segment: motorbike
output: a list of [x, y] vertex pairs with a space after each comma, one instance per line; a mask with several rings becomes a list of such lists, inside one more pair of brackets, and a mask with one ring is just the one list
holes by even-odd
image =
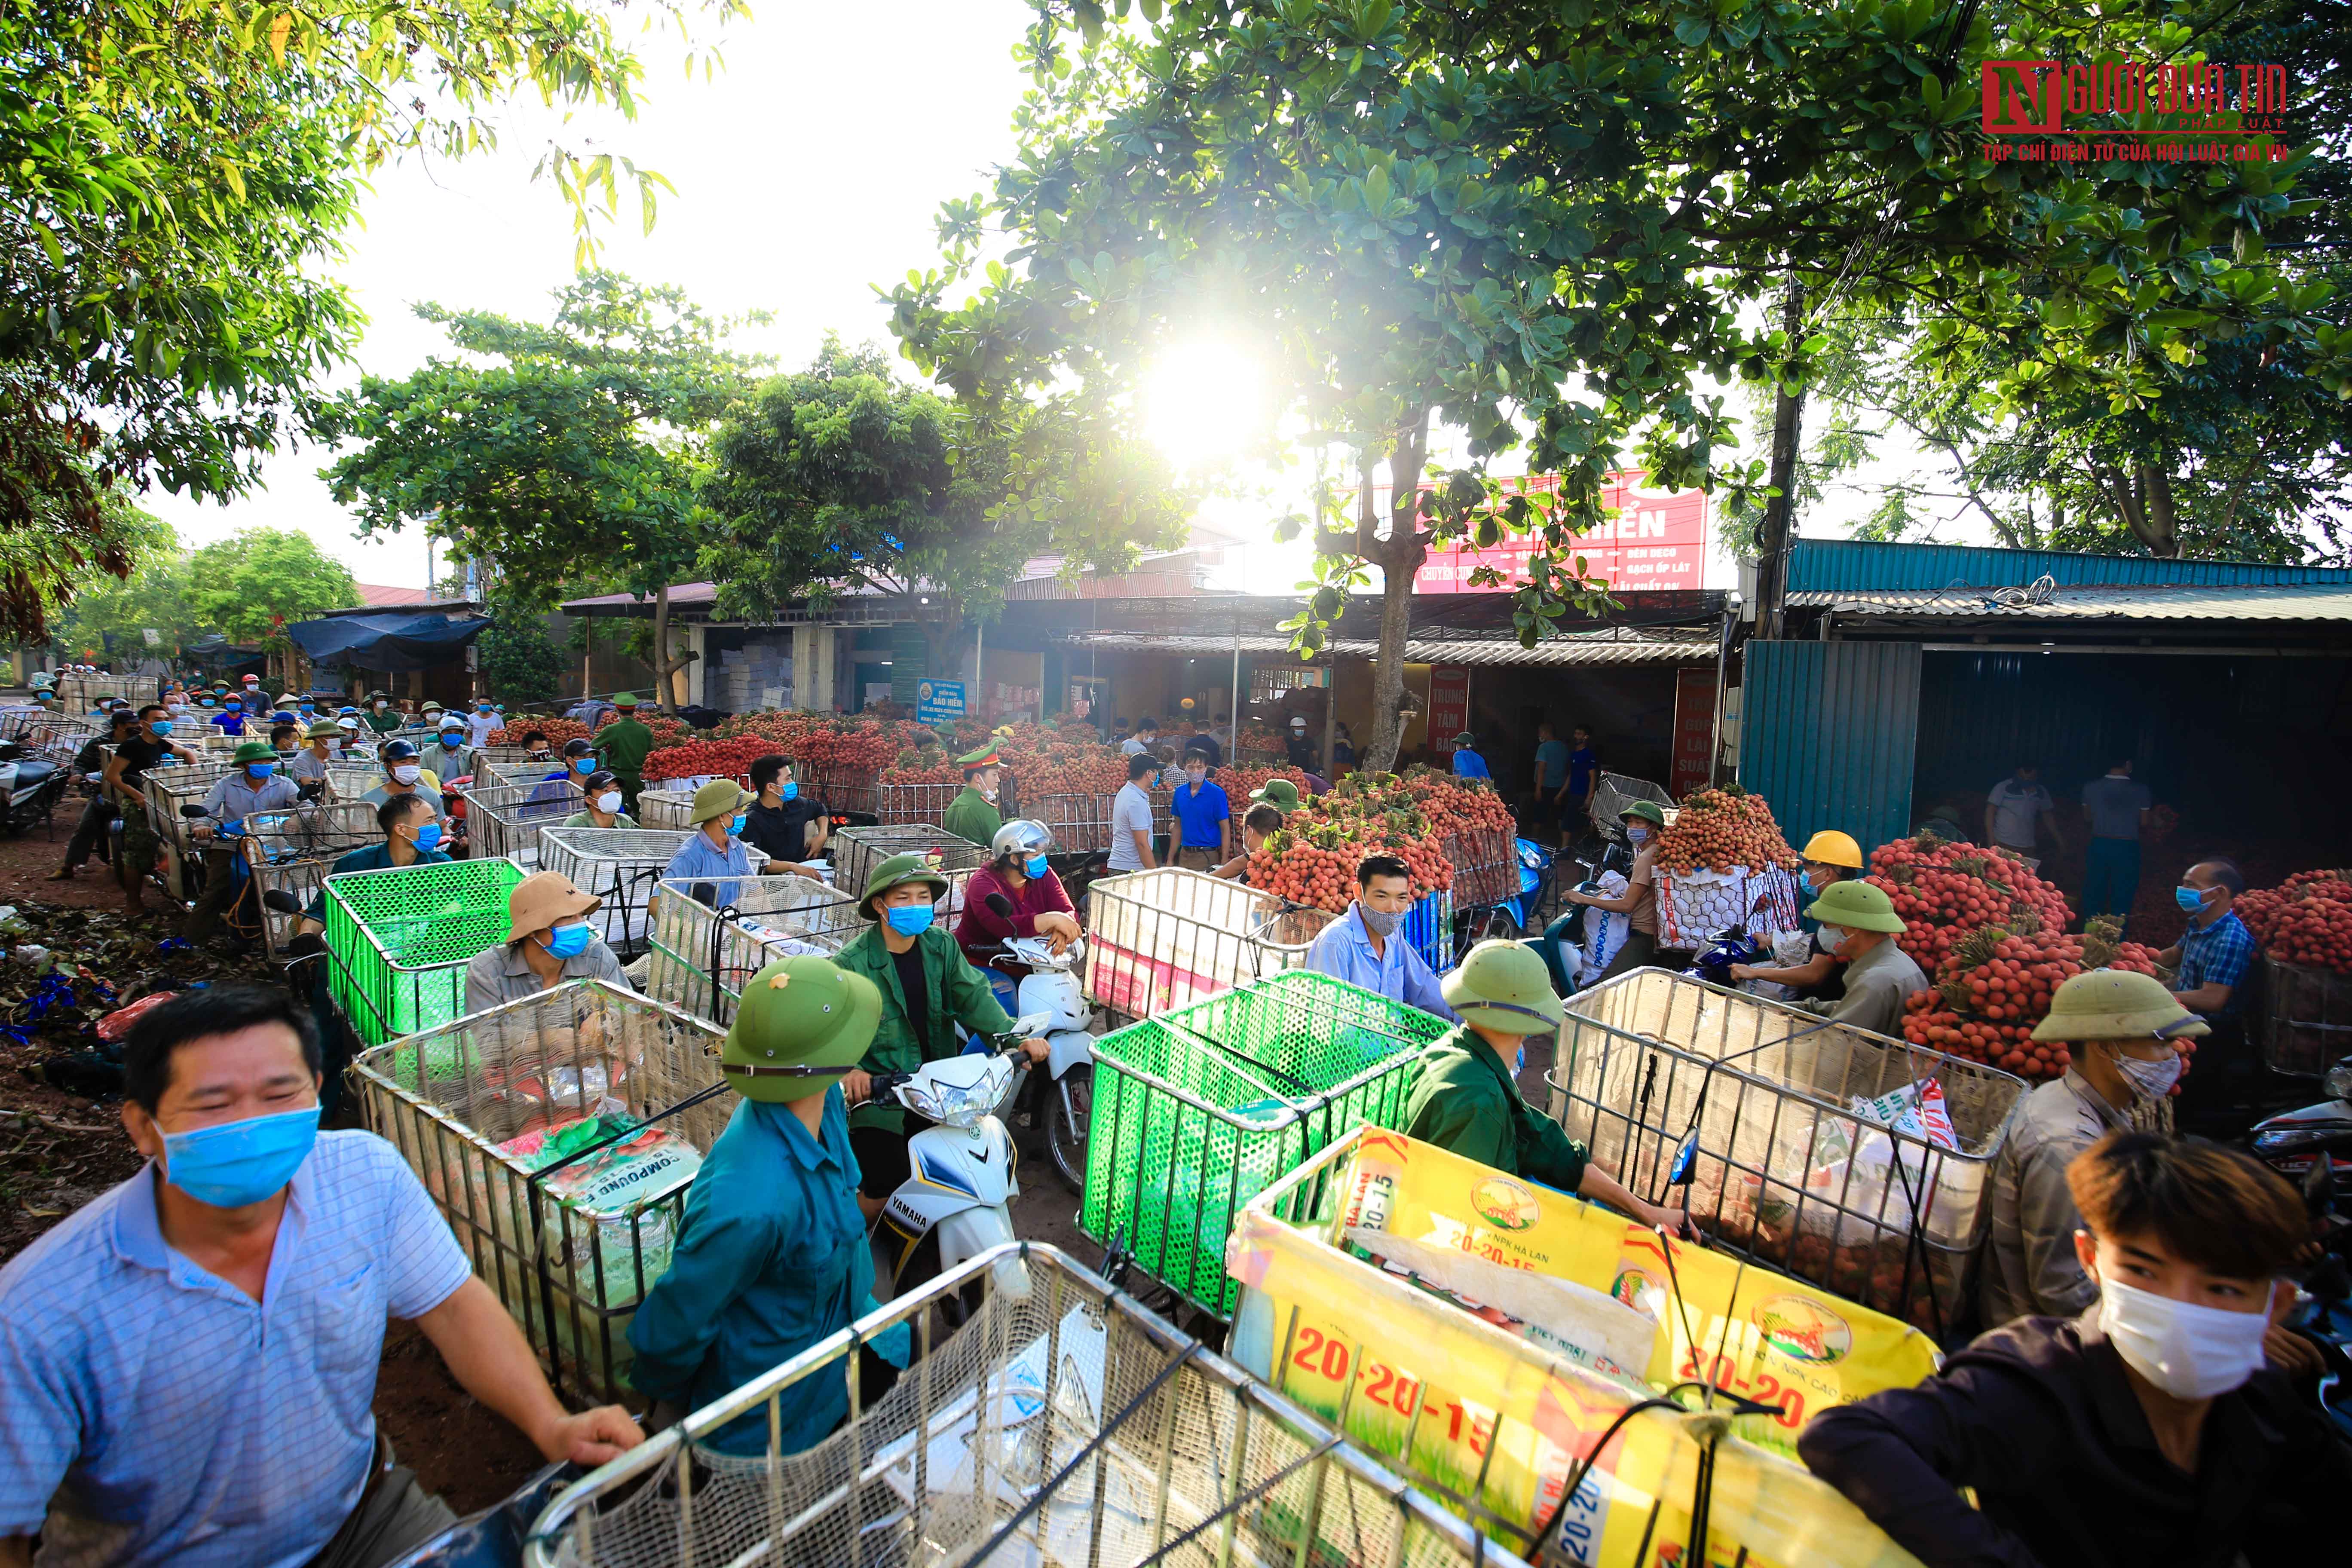
[[[872, 1100], [889, 1095], [903, 1108], [935, 1123], [908, 1139], [909, 1176], [887, 1199], [877, 1221], [897, 1243], [890, 1295], [898, 1295], [1002, 1243], [1014, 1240], [1007, 1205], [1019, 1191], [1012, 1138], [994, 1112], [1007, 1099], [1025, 1061], [1020, 1058], [1020, 1042], [1042, 1030], [1049, 1020], [1042, 1014], [1023, 1016], [1005, 1034], [986, 1037], [987, 1048], [927, 1063], [916, 1072], [876, 1074], [869, 1092]], [[1014, 1254], [994, 1265], [997, 1288], [1026, 1295], [1026, 1273]]]
[[1711, 984], [1727, 988], [1735, 984], [1729, 972], [1734, 964], [1755, 965], [1769, 962], [1771, 951], [1748, 934], [1744, 925], [1734, 925], [1711, 933], [1709, 946], [1696, 955], [1686, 971]]
[[69, 769], [18, 742], [0, 743], [0, 822], [10, 835], [22, 835], [37, 823], [47, 821], [73, 777]]
[[[1039, 1121], [1048, 1160], [1058, 1180], [1075, 1195], [1084, 1189], [1094, 1058], [1092, 1037], [1087, 1030], [1092, 1015], [1084, 999], [1076, 968], [1085, 952], [1081, 941], [1056, 956], [1045, 938], [1010, 938], [990, 961], [992, 983], [1009, 1013], [1045, 1018], [1040, 1028], [1048, 1040], [1048, 1079], [1034, 1090], [1044, 1102]], [[1006, 907], [998, 913], [1009, 915], [1011, 905], [1001, 894], [991, 894], [992, 910], [997, 902]]]
[[2322, 1079], [2322, 1091], [2327, 1098], [2316, 1103], [2274, 1115], [2256, 1123], [2250, 1133], [2252, 1154], [2290, 1181], [2300, 1184], [2318, 1163], [2328, 1163], [2333, 1199], [2337, 1214], [2352, 1213], [2352, 1057], [2334, 1063]]

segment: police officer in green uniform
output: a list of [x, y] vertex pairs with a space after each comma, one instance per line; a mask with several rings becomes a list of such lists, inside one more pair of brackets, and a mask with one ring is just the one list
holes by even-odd
[[[948, 893], [949, 882], [935, 862], [913, 852], [887, 858], [876, 868], [856, 908], [874, 926], [844, 947], [833, 961], [841, 968], [871, 980], [881, 995], [881, 1016], [871, 1047], [845, 1081], [851, 1135], [862, 1171], [863, 1204], [870, 1218], [909, 1173], [906, 1140], [927, 1125], [895, 1103], [868, 1102], [872, 1074], [915, 1071], [927, 1062], [958, 1055], [955, 1025], [975, 1035], [1001, 1035], [1012, 1026], [983, 974], [971, 964], [948, 930], [937, 922], [935, 904]], [[1045, 1058], [1045, 1041], [1034, 1038], [1024, 1045], [1033, 1061]]]
[[594, 743], [603, 757], [604, 767], [618, 777], [624, 794], [624, 811], [634, 816], [637, 811], [644, 763], [656, 744], [653, 731], [635, 716], [640, 700], [634, 693], [623, 692], [612, 699], [619, 717], [594, 734]]
[[1612, 1206], [1644, 1223], [1681, 1233], [1687, 1226], [1681, 1211], [1642, 1202], [1608, 1173], [1589, 1165], [1586, 1147], [1570, 1139], [1559, 1126], [1525, 1103], [1514, 1076], [1524, 1058], [1523, 1037], [1558, 1029], [1565, 1014], [1541, 957], [1523, 942], [1492, 938], [1478, 943], [1440, 984], [1444, 999], [1465, 1021], [1423, 1050], [1406, 1107], [1407, 1134], [1492, 1168]]
[[940, 824], [945, 830], [983, 847], [992, 843], [1003, 820], [997, 805], [1001, 777], [1001, 760], [993, 746], [986, 744], [957, 760], [963, 770], [964, 787], [943, 812]]
[[[720, 1071], [741, 1099], [693, 1178], [669, 1268], [647, 1293], [629, 1326], [632, 1384], [656, 1401], [689, 1412], [754, 1379], [875, 1310], [873, 1271], [840, 1080], [868, 1048], [883, 1008], [875, 984], [818, 956], [800, 954], [768, 964], [748, 983], [722, 1048]], [[839, 1426], [848, 1411], [845, 1378], [838, 1372], [804, 1378], [782, 1395], [781, 1449], [787, 1454], [809, 1449]], [[908, 1332], [902, 1323], [861, 1349], [861, 1404], [871, 1406], [908, 1362]], [[767, 1450], [770, 1416], [763, 1405], [701, 1439], [719, 1452], [757, 1455]]]

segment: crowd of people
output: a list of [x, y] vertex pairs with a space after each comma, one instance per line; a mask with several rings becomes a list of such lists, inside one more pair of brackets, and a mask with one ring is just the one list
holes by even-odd
[[[645, 1426], [618, 1405], [566, 1411], [515, 1322], [469, 1265], [410, 1166], [373, 1133], [328, 1129], [340, 1066], [325, 995], [219, 986], [145, 1011], [126, 1041], [123, 1128], [149, 1163], [0, 1268], [0, 1561], [84, 1563], [280, 1563], [373, 1568], [446, 1529], [450, 1512], [401, 1468], [369, 1412], [387, 1320], [415, 1321], [468, 1393], [553, 1458], [594, 1466], [643, 1440]], [[2216, 862], [2180, 879], [2189, 931], [2162, 960], [2176, 980], [2096, 970], [2064, 982], [2034, 1038], [2066, 1044], [2073, 1066], [2024, 1098], [1990, 1177], [1990, 1226], [1969, 1340], [1926, 1383], [1819, 1413], [1800, 1436], [1801, 1458], [1925, 1563], [2261, 1563], [2304, 1543], [2352, 1468], [2312, 1398], [2320, 1355], [2284, 1321], [2312, 1240], [2301, 1199], [2264, 1165], [2217, 1145], [2150, 1129], [2179, 1071], [2177, 1040], [2219, 1041], [2233, 1015], [2252, 944], [2229, 908], [2243, 879]], [[833, 955], [782, 958], [746, 982], [719, 1059], [736, 1106], [694, 1177], [670, 1260], [629, 1322], [629, 1380], [656, 1426], [710, 1401], [846, 1327], [876, 1304], [868, 1229], [911, 1171], [908, 1141], [928, 1125], [877, 1083], [990, 1040], [1041, 1063], [1048, 1046], [1014, 1029], [982, 966], [1008, 938], [1035, 938], [1065, 952], [1085, 931], [1044, 823], [1000, 815], [1003, 760], [985, 745], [958, 759], [964, 781], [941, 823], [985, 850], [947, 925], [949, 878], [922, 853], [882, 859], [856, 895], [861, 931]], [[1410, 868], [1381, 853], [1357, 864], [1354, 899], [1308, 947], [1307, 966], [1448, 1023], [1412, 1067], [1403, 1131], [1508, 1175], [1601, 1204], [1669, 1235], [1695, 1236], [1687, 1210], [1646, 1201], [1521, 1094], [1527, 1042], [1561, 1028], [1564, 987], [1540, 941], [1482, 940], [1441, 974], [1402, 931], [1413, 902]], [[131, 832], [143, 775], [184, 749], [178, 726], [207, 723], [244, 736], [202, 819], [218, 828], [299, 802], [341, 755], [373, 757], [377, 841], [345, 854], [335, 871], [442, 863], [454, 850], [446, 793], [498, 711], [433, 715], [421, 748], [380, 703], [346, 712], [310, 699], [205, 691], [110, 712], [111, 760], [94, 772], [124, 816], [123, 859], [152, 858]], [[1904, 1000], [1927, 980], [1893, 938], [1904, 928], [1851, 835], [1823, 832], [1803, 852], [1810, 950], [1798, 964], [1736, 967], [1734, 979], [1779, 982], [1824, 1017], [1898, 1037]], [[1108, 860], [1114, 873], [1160, 865], [1149, 788], [1178, 767], [1167, 861], [1235, 880], [1302, 797], [1288, 779], [1268, 782], [1240, 812], [1210, 776], [1223, 754], [1205, 717], [1171, 758], [1148, 720], [1129, 741]], [[688, 835], [664, 873], [719, 906], [755, 874], [818, 874], [829, 823], [779, 754], [693, 793]], [[603, 900], [549, 870], [510, 889], [506, 936], [465, 968], [468, 1011], [527, 999], [574, 978], [630, 984], [597, 924]], [[612, 726], [539, 757], [580, 827], [634, 827], [646, 752], [626, 700]], [[1569, 891], [1570, 905], [1624, 916], [1633, 934], [1605, 979], [1655, 957], [1658, 807], [1635, 801], [1620, 821], [1632, 857], [1623, 894]], [[709, 1439], [721, 1453], [811, 1447], [847, 1418], [845, 1381], [818, 1376]], [[1589, 815], [1598, 764], [1588, 732], [1543, 727], [1531, 783], [1546, 817], [1570, 830]], [[859, 1348], [859, 1400], [877, 1399], [910, 1360], [904, 1329]], [[108, 849], [87, 814], [62, 875]], [[324, 910], [311, 904], [296, 951], [316, 952]]]

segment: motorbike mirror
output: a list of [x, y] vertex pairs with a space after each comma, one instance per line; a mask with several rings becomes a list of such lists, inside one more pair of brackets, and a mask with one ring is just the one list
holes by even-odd
[[210, 815], [202, 804], [190, 804], [180, 807], [180, 814], [184, 818], [192, 819], [206, 817]]
[[1003, 893], [990, 892], [984, 900], [986, 907], [1000, 919], [1012, 920], [1016, 914], [1015, 907]]
[[263, 894], [263, 902], [266, 908], [281, 914], [300, 915], [303, 908], [292, 894], [281, 889], [272, 889]]
[[2321, 1150], [2303, 1174], [2300, 1184], [2301, 1193], [2307, 1213], [2315, 1219], [2325, 1217], [2331, 1211], [2334, 1190], [2334, 1162], [2326, 1152]]
[[716, 883], [707, 881], [698, 881], [689, 885], [689, 898], [708, 908], [717, 908]]
[[2352, 1100], [2352, 1057], [2347, 1057], [2331, 1066], [2323, 1078], [2323, 1089], [2331, 1098], [2341, 1100]]
[[1695, 1126], [1685, 1137], [1676, 1150], [1668, 1173], [1668, 1185], [1687, 1186], [1694, 1179], [1696, 1158], [1698, 1148], [1698, 1130]]

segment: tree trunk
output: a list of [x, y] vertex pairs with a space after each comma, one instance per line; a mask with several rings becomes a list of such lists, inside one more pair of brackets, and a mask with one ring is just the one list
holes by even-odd
[[[1769, 500], [1762, 523], [1758, 566], [1758, 603], [1755, 637], [1767, 640], [1781, 638], [1783, 632], [1803, 393], [1801, 385], [1792, 394], [1784, 384], [1776, 387], [1769, 482], [1779, 492]], [[1791, 354], [1801, 339], [1804, 319], [1804, 285], [1792, 272], [1785, 292], [1781, 322], [1784, 339]]]
[[696, 656], [690, 650], [673, 657], [670, 648], [670, 617], [669, 587], [666, 583], [657, 592], [655, 602], [653, 645], [653, 660], [657, 700], [663, 712], [675, 716], [678, 705], [676, 700], [675, 674], [691, 665]]
[[[1409, 637], [1412, 578], [1426, 556], [1426, 540], [1419, 526], [1417, 508], [1418, 483], [1424, 463], [1429, 410], [1423, 409], [1400, 431], [1391, 457], [1391, 518], [1389, 540], [1373, 542], [1372, 559], [1382, 567], [1383, 584], [1373, 692], [1374, 727], [1370, 743], [1361, 759], [1360, 767], [1372, 773], [1394, 771], [1404, 725], [1399, 709], [1404, 691], [1404, 652]], [[1371, 533], [1369, 487], [1365, 489], [1360, 520], [1360, 542]]]
[[2179, 552], [2176, 510], [2168, 472], [2143, 460], [2135, 463], [2134, 481], [2141, 498], [2143, 512], [2148, 526], [2144, 537], [2152, 554], [2165, 559], [2177, 558]]

